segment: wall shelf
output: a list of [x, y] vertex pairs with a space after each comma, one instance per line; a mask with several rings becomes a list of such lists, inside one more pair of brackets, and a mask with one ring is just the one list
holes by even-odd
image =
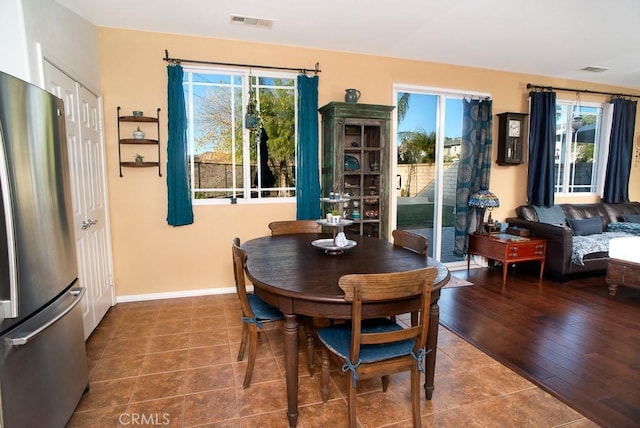
[[[122, 168], [144, 168], [157, 167], [159, 177], [162, 177], [160, 165], [160, 127], [159, 114], [161, 109], [157, 108], [156, 113], [156, 117], [144, 116], [124, 116], [120, 115], [121, 106], [117, 106], [118, 139], [119, 171], [120, 177], [123, 177]], [[123, 146], [156, 146], [156, 152], [157, 160], [151, 161], [122, 161], [123, 152], [122, 147]], [[126, 126], [121, 128], [121, 123], [131, 123], [138, 124], [137, 127], [144, 132], [146, 137], [147, 133], [153, 131], [153, 127], [148, 125], [156, 124], [156, 134], [157, 139], [141, 138], [123, 138], [121, 133], [125, 128], [127, 132], [132, 132], [136, 129], [132, 126]], [[145, 156], [149, 153], [149, 149], [145, 148], [141, 155]], [[127, 155], [131, 155], [131, 151], [126, 151]], [[144, 125], [140, 129], [140, 124]]]

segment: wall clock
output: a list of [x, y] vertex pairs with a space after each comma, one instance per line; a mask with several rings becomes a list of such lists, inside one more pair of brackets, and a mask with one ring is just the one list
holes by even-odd
[[513, 119], [509, 119], [509, 127], [508, 136], [511, 137], [520, 137], [521, 132], [522, 122], [519, 120]]
[[516, 165], [524, 162], [524, 143], [526, 139], [527, 130], [526, 119], [528, 114], [509, 112], [498, 114], [498, 153], [496, 162], [500, 165]]

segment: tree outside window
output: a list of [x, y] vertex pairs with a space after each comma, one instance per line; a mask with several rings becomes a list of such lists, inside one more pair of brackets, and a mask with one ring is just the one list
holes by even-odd
[[[184, 86], [188, 120], [189, 166], [193, 199], [214, 201], [232, 198], [239, 200], [263, 199], [276, 200], [295, 197], [296, 125], [296, 83], [295, 76], [284, 74], [242, 72], [208, 68], [204, 69], [185, 69]], [[252, 90], [260, 119], [258, 127], [250, 129], [245, 126], [245, 115], [249, 99]]]

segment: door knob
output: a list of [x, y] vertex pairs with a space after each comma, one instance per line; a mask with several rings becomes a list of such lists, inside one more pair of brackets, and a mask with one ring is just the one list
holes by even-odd
[[96, 220], [86, 219], [88, 220], [83, 221], [81, 225], [81, 229], [85, 230], [87, 229], [98, 222], [97, 218]]

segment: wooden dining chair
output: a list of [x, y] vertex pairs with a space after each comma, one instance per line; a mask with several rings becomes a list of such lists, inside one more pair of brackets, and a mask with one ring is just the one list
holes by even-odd
[[[305, 233], [317, 233], [321, 232], [321, 226], [316, 220], [288, 220], [286, 221], [276, 221], [269, 223], [268, 227], [271, 231], [271, 236]], [[309, 374], [313, 378], [315, 370], [315, 353], [314, 332], [315, 330], [313, 317], [300, 317], [305, 329], [307, 352]]]
[[427, 256], [428, 252], [428, 239], [421, 235], [409, 231], [398, 229], [392, 231], [393, 241], [394, 245], [399, 246], [411, 251]]
[[[389, 380], [388, 375], [405, 371], [411, 371], [411, 397], [414, 427], [420, 427], [420, 374], [424, 369], [424, 357], [429, 350], [425, 350], [429, 323], [428, 313], [433, 282], [437, 274], [435, 266], [415, 270], [393, 273], [371, 274], [351, 274], [342, 276], [339, 281], [339, 286], [345, 292], [344, 299], [352, 305], [352, 316], [351, 323], [340, 324], [321, 329], [317, 332], [322, 348], [322, 373], [321, 392], [324, 403], [328, 399], [330, 372], [330, 357], [336, 359], [345, 373], [351, 378], [348, 384], [348, 414], [350, 427], [356, 428], [356, 401], [355, 397], [358, 380], [381, 375], [383, 391], [387, 390]], [[362, 320], [363, 305], [384, 301], [409, 298], [420, 296], [419, 316], [417, 325], [405, 328], [392, 321], [387, 317], [403, 311], [400, 304], [394, 312], [384, 314], [387, 318], [377, 318], [373, 320]]]
[[276, 221], [269, 223], [268, 227], [271, 231], [271, 236], [281, 235], [303, 233], [317, 233], [321, 232], [321, 226], [316, 220], [292, 220], [288, 221]]
[[232, 249], [234, 273], [236, 289], [241, 305], [243, 325], [240, 345], [237, 360], [242, 362], [247, 345], [249, 351], [243, 384], [243, 388], [249, 387], [251, 380], [257, 353], [258, 331], [266, 331], [284, 327], [284, 317], [278, 309], [266, 303], [254, 294], [248, 293], [246, 288], [245, 271], [247, 259], [247, 254], [245, 250], [240, 247], [240, 239], [236, 237], [232, 242]]
[[[392, 231], [393, 241], [394, 245], [425, 256], [426, 258], [428, 254], [428, 239], [424, 236], [406, 230], [396, 229]], [[412, 325], [415, 325], [417, 315], [415, 312], [411, 314], [411, 319]], [[395, 316], [390, 318], [395, 322]]]

